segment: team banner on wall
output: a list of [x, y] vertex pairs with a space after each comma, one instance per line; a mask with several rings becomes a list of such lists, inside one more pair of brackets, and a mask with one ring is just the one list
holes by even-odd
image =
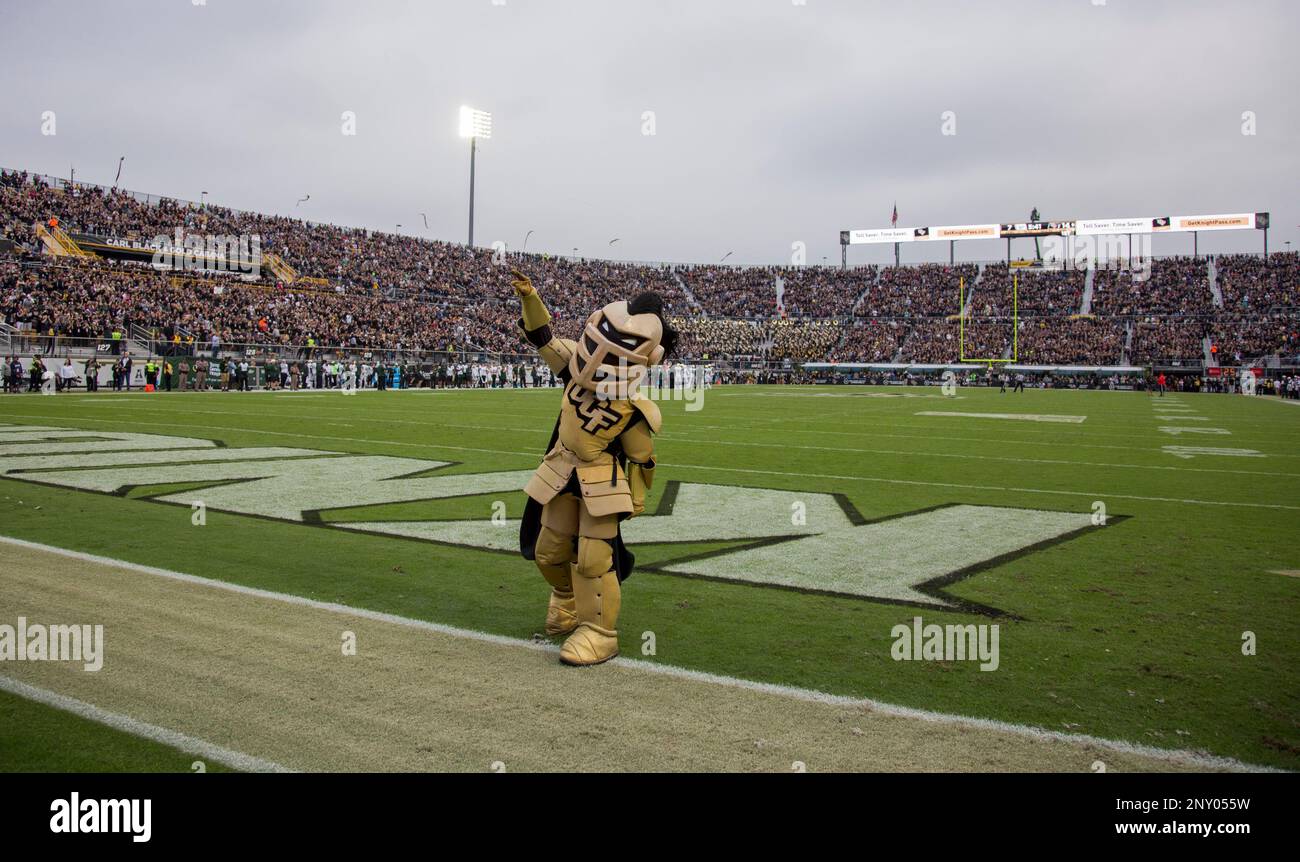
[[1080, 220], [1076, 222], [1075, 234], [1079, 236], [1162, 232], [1170, 229], [1170, 216], [1156, 217], [1124, 218], [1114, 219]]
[[999, 239], [1001, 225], [995, 224], [984, 224], [982, 225], [967, 225], [859, 230], [841, 231], [841, 244], [851, 244], [963, 240], [966, 239]]
[[1257, 214], [1253, 213], [1192, 216], [1174, 216], [1175, 229], [1183, 231], [1202, 231], [1248, 229], [1255, 229]]
[[1166, 216], [970, 225], [850, 230], [840, 232], [841, 244], [899, 243], [937, 240], [998, 239], [1051, 236], [1078, 236], [1251, 229], [1268, 229], [1270, 217], [1268, 212], [1187, 216]]
[[938, 240], [995, 239], [999, 238], [1000, 232], [1000, 225], [996, 224], [978, 225], [940, 226], [931, 228], [929, 239]]
[[910, 242], [915, 240], [912, 228], [887, 228], [885, 229], [851, 230], [842, 233], [841, 238], [842, 244], [847, 234], [847, 244]]
[[1055, 221], [1043, 222], [1032, 222], [1008, 224], [1001, 224], [1000, 234], [1001, 238], [1035, 237], [1044, 236], [1064, 236], [1073, 235], [1075, 227], [1075, 221]]

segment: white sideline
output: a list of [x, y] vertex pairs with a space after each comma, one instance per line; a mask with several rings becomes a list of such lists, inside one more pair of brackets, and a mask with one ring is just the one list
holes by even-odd
[[294, 771], [275, 763], [230, 749], [172, 730], [143, 722], [125, 715], [108, 711], [80, 700], [0, 675], [0, 690], [36, 702], [68, 712], [111, 728], [179, 749], [184, 752], [246, 772], [290, 772]]
[[[435, 418], [420, 420], [394, 419], [385, 417], [383, 423], [467, 429], [486, 428], [495, 431], [512, 431], [541, 434], [549, 433], [537, 427], [521, 428], [498, 424], [487, 426], [440, 421]], [[926, 433], [927, 440], [1029, 446], [1060, 446], [1060, 439], [1036, 440], [940, 435]], [[92, 417], [78, 416], [80, 421], [109, 422], [166, 427], [194, 428], [194, 423], [175, 423], [101, 419]], [[802, 426], [797, 429], [781, 429], [804, 434], [862, 437], [865, 432], [810, 429]], [[1079, 449], [1108, 449], [1132, 451], [1132, 445], [1100, 444], [1071, 442], [1071, 447]], [[187, 410], [184, 415], [218, 415], [247, 416], [245, 412], [229, 410]], [[54, 417], [47, 413], [13, 413], [15, 417], [37, 418], [44, 421], [67, 420], [65, 416]], [[916, 434], [897, 434], [871, 432], [871, 438], [915, 439]], [[1131, 434], [1088, 434], [1074, 436], [1092, 439], [1121, 437], [1133, 439]], [[797, 420], [751, 417], [752, 422], [780, 423], [802, 421]], [[1057, 431], [1037, 431], [1020, 427], [1016, 433], [1055, 435]], [[140, 409], [120, 407], [137, 415], [142, 412], [166, 413], [165, 409]], [[319, 413], [300, 414], [295, 417], [329, 422]], [[692, 422], [687, 428], [691, 430], [702, 429], [719, 430], [720, 426], [698, 425]], [[516, 415], [502, 411], [480, 410], [478, 415]], [[1297, 454], [1277, 452], [1268, 454], [1272, 457], [1300, 458]], [[343, 407], [312, 405], [314, 410], [343, 410]], [[372, 442], [391, 442], [395, 445], [435, 445], [431, 444], [411, 444], [368, 438]], [[248, 431], [246, 427], [210, 426], [218, 429]], [[890, 427], [886, 422], [863, 423], [872, 427]], [[308, 434], [292, 434], [291, 436], [319, 436]]]
[[[710, 465], [660, 461], [660, 466], [750, 474], [881, 483], [890, 484], [1065, 496], [1085, 496], [1094, 499], [1126, 499], [1147, 502], [1162, 502], [1192, 505], [1237, 507], [1300, 511], [1300, 506], [1239, 501], [1221, 501], [1109, 493], [1108, 492], [1027, 488], [888, 478], [881, 477], [828, 474], [746, 468], [721, 467]], [[537, 451], [508, 450], [342, 436], [266, 430], [255, 430], [234, 426], [203, 426], [197, 431], [206, 432], [227, 430], [264, 435], [433, 449], [477, 452], [525, 457], [536, 463]], [[194, 429], [194, 424], [95, 419], [88, 417], [78, 417], [77, 421], [101, 422]], [[1268, 457], [1300, 457], [1300, 455], [1270, 455]], [[33, 414], [14, 414], [28, 416]]]
[[[841, 707], [862, 709], [886, 715], [1017, 735], [1036, 740], [1095, 746], [1117, 752], [1200, 768], [1256, 772], [1286, 772], [1277, 768], [1245, 763], [1236, 759], [1188, 750], [1165, 749], [1138, 743], [1049, 730], [1033, 726], [945, 713], [891, 704], [867, 698], [855, 698], [807, 689], [702, 672], [669, 665], [619, 657], [610, 663], [635, 670]], [[558, 653], [558, 647], [552, 644], [493, 634], [376, 611], [245, 586], [0, 535], [0, 543], [56, 554], [80, 560], [246, 595], [494, 644]], [[135, 722], [141, 726], [164, 734], [173, 732]], [[0, 675], [0, 687], [6, 679]]]
[[1293, 505], [1230, 501], [1219, 501], [1182, 498], [1161, 497], [1091, 491], [1059, 490], [900, 479], [889, 478], [770, 470], [752, 468], [720, 467], [708, 465], [658, 461], [660, 467], [674, 467], [735, 473], [787, 476], [802, 478], [814, 478], [931, 487], [939, 487], [1064, 496], [1087, 496], [1096, 499], [1125, 499], [1149, 502], [1164, 502], [1196, 505], [1259, 508], [1285, 510], [1300, 510], [1300, 506]]
[[986, 419], [1019, 420], [1024, 421], [1081, 424], [1088, 417], [1081, 415], [1031, 414], [961, 412], [951, 411], [921, 411], [914, 414], [918, 416], [951, 417]]

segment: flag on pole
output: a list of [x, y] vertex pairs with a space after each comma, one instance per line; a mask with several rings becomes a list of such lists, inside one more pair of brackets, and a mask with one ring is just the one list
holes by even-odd
[[898, 219], [898, 214], [896, 202], [895, 202], [893, 207], [893, 211], [891, 221], [891, 226], [896, 227]]

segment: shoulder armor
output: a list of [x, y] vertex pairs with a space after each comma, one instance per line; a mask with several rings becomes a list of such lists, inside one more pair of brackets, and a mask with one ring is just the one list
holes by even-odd
[[629, 404], [642, 415], [652, 433], [658, 433], [662, 424], [662, 416], [659, 406], [652, 400], [645, 397], [639, 397], [629, 401]]

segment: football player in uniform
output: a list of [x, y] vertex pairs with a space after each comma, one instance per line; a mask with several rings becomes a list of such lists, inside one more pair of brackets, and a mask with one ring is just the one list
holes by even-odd
[[544, 628], [549, 636], [568, 635], [559, 653], [562, 663], [579, 666], [598, 664], [618, 655], [617, 622], [621, 600], [621, 582], [630, 574], [634, 559], [621, 540], [620, 521], [641, 513], [656, 469], [652, 436], [660, 430], [661, 415], [657, 405], [638, 391], [647, 372], [671, 351], [677, 335], [663, 318], [662, 300], [656, 293], [644, 293], [629, 301], [613, 302], [589, 315], [579, 342], [556, 337], [549, 326], [551, 317], [529, 277], [513, 269], [512, 285], [522, 305], [521, 330], [564, 387], [560, 412], [544, 460], [524, 488], [528, 499], [521, 527], [521, 553], [534, 561], [552, 589]]

